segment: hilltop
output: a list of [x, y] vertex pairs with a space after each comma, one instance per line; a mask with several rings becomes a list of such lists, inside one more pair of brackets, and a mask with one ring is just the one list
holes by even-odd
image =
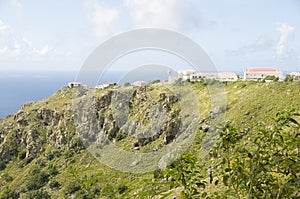
[[[236, 152], [237, 147], [250, 146], [249, 151], [256, 149], [251, 143], [264, 132], [274, 132], [276, 114], [286, 110], [290, 113], [300, 113], [300, 86], [298, 82], [246, 82], [239, 81], [228, 83], [210, 82], [185, 83], [181, 87], [185, 92], [191, 90], [195, 93], [193, 100], [187, 103], [199, 105], [197, 110], [186, 109], [192, 113], [197, 112], [195, 136], [186, 153], [165, 170], [157, 170], [141, 174], [123, 172], [109, 167], [99, 162], [86, 147], [90, 147], [89, 140], [98, 140], [97, 135], [87, 134], [84, 139], [77, 134], [78, 122], [90, 119], [88, 115], [77, 115], [76, 110], [83, 110], [84, 104], [80, 100], [92, 91], [97, 118], [106, 138], [122, 149], [137, 153], [147, 153], [171, 144], [177, 137], [176, 133], [180, 127], [183, 115], [179, 115], [182, 108], [179, 103], [181, 98], [162, 84], [150, 84], [140, 87], [116, 87], [103, 90], [92, 89], [86, 90], [64, 87], [48, 98], [35, 102], [24, 104], [19, 111], [0, 120], [0, 198], [108, 198], [141, 198], [184, 197], [184, 190], [190, 191], [186, 196], [196, 190], [204, 197], [214, 197], [214, 193], [219, 192], [219, 197], [230, 196], [235, 197], [233, 189], [227, 186], [226, 176], [224, 184], [215, 179], [221, 179], [222, 171], [217, 171], [212, 178], [209, 168], [213, 169], [214, 165], [220, 164], [221, 158], [217, 155], [211, 158], [209, 154], [203, 155], [204, 136], [210, 132], [220, 131], [221, 136], [215, 144], [219, 147], [219, 155], [224, 153], [228, 160], [232, 161], [237, 157], [227, 152]], [[144, 137], [137, 137], [127, 134], [134, 126], [122, 120], [117, 121], [116, 117], [122, 118], [128, 116], [137, 126], [150, 124], [152, 119], [158, 117], [152, 110], [157, 105], [161, 105], [161, 111], [165, 111], [165, 121], [156, 135], [152, 135], [150, 130], [150, 136]], [[215, 108], [211, 104], [211, 96], [207, 84], [223, 84], [226, 98], [225, 106]], [[128, 113], [120, 111], [118, 116], [113, 115], [113, 99], [116, 92], [121, 93], [120, 98], [124, 99], [129, 96]], [[212, 123], [217, 114], [221, 114], [225, 117], [219, 127], [214, 127]], [[176, 175], [173, 171], [187, 172], [186, 178], [191, 184], [182, 183], [182, 177]], [[230, 137], [228, 150], [219, 144], [225, 140], [224, 135]], [[299, 171], [296, 167], [294, 174], [299, 183]], [[188, 173], [196, 173], [202, 176], [197, 178], [191, 177]], [[246, 196], [241, 188], [238, 193], [242, 198]], [[295, 165], [299, 164], [297, 157], [292, 156]], [[295, 140], [291, 139], [291, 143], [299, 142], [299, 135]], [[177, 170], [179, 165], [183, 166], [181, 170]], [[295, 124], [300, 120], [296, 116]], [[119, 121], [124, 127], [120, 129]], [[74, 112], [74, 101], [77, 108]], [[287, 137], [282, 137], [283, 143]], [[279, 134], [284, 131], [278, 130]]]

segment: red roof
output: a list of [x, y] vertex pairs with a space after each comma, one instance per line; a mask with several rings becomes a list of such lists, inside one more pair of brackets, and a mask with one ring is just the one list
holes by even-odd
[[244, 72], [259, 73], [265, 73], [276, 72], [280, 72], [279, 69], [273, 68], [248, 68], [244, 70], [246, 71]]

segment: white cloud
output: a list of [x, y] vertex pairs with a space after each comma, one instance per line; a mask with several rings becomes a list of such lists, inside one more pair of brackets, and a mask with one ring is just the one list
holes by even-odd
[[6, 32], [8, 28], [6, 24], [4, 24], [0, 19], [0, 33], [2, 33]]
[[56, 52], [58, 51], [53, 48], [52, 48], [47, 45], [41, 48], [35, 47], [32, 43], [32, 41], [26, 38], [15, 33], [9, 26], [5, 24], [0, 20], [0, 58], [13, 58], [35, 60], [40, 60], [40, 58], [47, 59], [54, 59], [58, 57], [65, 56], [68, 54], [66, 53], [62, 53]]
[[20, 1], [18, 0], [10, 0], [10, 3], [13, 9], [16, 14], [17, 17], [21, 17], [22, 13], [22, 5]]
[[136, 27], [145, 27], [166, 28], [176, 30], [180, 30], [188, 28], [193, 28], [205, 25], [212, 25], [210, 24], [204, 24], [204, 22], [201, 18], [198, 10], [190, 3], [185, 1], [175, 0], [125, 0], [125, 4], [129, 9], [134, 21]]
[[275, 46], [275, 42], [274, 41], [267, 38], [268, 37], [260, 36], [254, 43], [246, 45], [236, 50], [230, 51], [228, 55], [239, 56], [245, 55], [251, 53], [255, 53], [265, 51], [271, 49]]
[[103, 2], [95, 0], [91, 0], [86, 2], [87, 14], [88, 19], [92, 22], [95, 26], [93, 33], [93, 35], [98, 36], [102, 36], [114, 30], [114, 24], [119, 18], [119, 14], [118, 10], [104, 5]]
[[216, 22], [212, 21], [203, 20], [197, 7], [190, 2], [179, 0], [122, 0], [123, 4], [119, 6], [111, 6], [106, 2], [102, 0], [89, 0], [85, 2], [86, 11], [86, 15], [89, 20], [94, 25], [93, 36], [104, 36], [110, 33], [114, 33], [120, 30], [119, 27], [136, 28], [152, 27], [155, 28], [163, 28], [182, 31], [182, 30], [193, 29], [201, 27], [210, 28], [216, 24]]
[[45, 55], [49, 53], [50, 51], [49, 47], [47, 44], [46, 46], [40, 49], [35, 49], [34, 47], [33, 51], [34, 53], [41, 56], [41, 55]]
[[18, 9], [22, 8], [22, 4], [18, 1], [20, 0], [12, 0], [10, 1], [12, 6], [17, 9]]
[[285, 23], [278, 23], [277, 28], [277, 30], [280, 34], [279, 40], [276, 47], [276, 56], [279, 57], [279, 58], [284, 56], [287, 50], [288, 43], [291, 38], [293, 37], [294, 33], [294, 27], [291, 26]]

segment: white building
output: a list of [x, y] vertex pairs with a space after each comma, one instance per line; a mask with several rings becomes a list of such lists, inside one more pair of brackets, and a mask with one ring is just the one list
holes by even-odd
[[201, 73], [191, 74], [190, 76], [190, 80], [193, 81], [200, 81], [202, 79], [213, 79], [221, 81], [237, 81], [238, 79], [238, 77], [236, 73], [232, 72], [221, 72], [219, 73]]
[[274, 76], [280, 78], [278, 79], [282, 79], [282, 73], [279, 69], [273, 68], [246, 68], [244, 71], [244, 80], [256, 80], [263, 79], [268, 76]]
[[218, 75], [219, 80], [222, 81], [237, 81], [238, 79], [238, 77], [236, 73], [232, 72], [220, 72]]
[[202, 79], [218, 79], [218, 73], [194, 73], [196, 74], [191, 74], [189, 78], [191, 81], [200, 81]]
[[147, 84], [147, 82], [143, 81], [136, 81], [131, 84], [134, 86], [139, 86], [139, 87], [143, 86]]
[[104, 89], [114, 85], [116, 84], [112, 82], [108, 82], [100, 84], [95, 87], [97, 89]]
[[68, 87], [72, 88], [76, 88], [81, 86], [81, 83], [79, 82], [69, 82], [68, 85]]
[[300, 72], [292, 72], [288, 74], [293, 77], [295, 79], [300, 79]]
[[168, 70], [168, 84], [174, 84], [176, 79], [176, 78], [177, 77], [172, 75], [172, 70]]
[[195, 74], [196, 74], [196, 71], [194, 70], [179, 70], [178, 73], [178, 78], [181, 78], [182, 80], [186, 80], [190, 79], [190, 75]]

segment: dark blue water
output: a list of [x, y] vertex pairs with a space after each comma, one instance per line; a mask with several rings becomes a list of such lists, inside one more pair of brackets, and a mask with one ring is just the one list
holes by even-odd
[[[63, 87], [67, 86], [68, 82], [76, 81], [78, 71], [0, 71], [0, 119], [19, 110], [21, 105], [27, 102], [36, 101], [50, 96]], [[115, 82], [121, 85], [127, 82], [132, 82], [141, 80], [146, 81], [158, 79], [160, 80], [164, 80], [168, 79], [168, 67], [148, 66], [129, 71], [107, 71], [101, 78], [98, 83], [105, 82]], [[177, 72], [173, 71], [173, 75], [177, 76]]]
[[[21, 105], [27, 102], [36, 101], [50, 96], [62, 87], [67, 86], [68, 82], [75, 81], [77, 76], [78, 71], [0, 71], [0, 119], [19, 110]], [[116, 71], [110, 71], [104, 74], [99, 83], [108, 81], [111, 82], [116, 82], [120, 84], [123, 84], [128, 81], [131, 82], [135, 81], [140, 80], [148, 81], [152, 79], [167, 79], [167, 74], [165, 70], [160, 73], [154, 70], [150, 71], [138, 71], [135, 73], [131, 73]]]
[[27, 102], [34, 101], [42, 99], [51, 95], [56, 91], [66, 85], [69, 81], [73, 81], [76, 77], [76, 72], [68, 71], [69, 72], [37, 71], [1, 71], [0, 80], [0, 117], [4, 117], [8, 114], [10, 114], [18, 110], [21, 105]]

